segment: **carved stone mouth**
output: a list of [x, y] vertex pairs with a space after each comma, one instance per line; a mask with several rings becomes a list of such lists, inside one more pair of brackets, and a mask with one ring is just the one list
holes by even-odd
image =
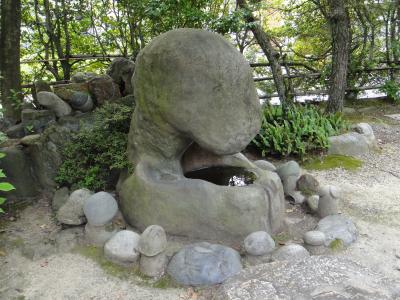
[[206, 181], [213, 183], [217, 185], [226, 186], [246, 186], [254, 183], [256, 179], [256, 175], [244, 168], [239, 167], [223, 166], [213, 166], [211, 167], [203, 168], [187, 172], [185, 175], [186, 178], [194, 179], [198, 179]]

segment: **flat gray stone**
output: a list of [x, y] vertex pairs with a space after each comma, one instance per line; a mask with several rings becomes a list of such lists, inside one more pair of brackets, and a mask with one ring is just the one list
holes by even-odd
[[99, 192], [92, 195], [86, 200], [84, 207], [84, 212], [89, 224], [93, 226], [101, 226], [109, 223], [114, 217], [118, 211], [118, 205], [114, 197], [110, 194], [106, 192]]
[[140, 239], [138, 248], [141, 253], [149, 257], [154, 256], [162, 252], [166, 249], [167, 243], [166, 233], [162, 227], [157, 225], [151, 225], [144, 230], [142, 234]]
[[317, 193], [319, 189], [319, 183], [315, 177], [309, 174], [305, 174], [301, 176], [300, 177], [297, 181], [297, 189], [302, 192], [306, 195], [313, 194]]
[[101, 226], [93, 226], [88, 223], [85, 226], [85, 237], [87, 242], [92, 245], [99, 247], [103, 247], [108, 240], [118, 232], [118, 229], [114, 228], [113, 224], [111, 223]]
[[370, 143], [367, 137], [357, 132], [351, 132], [336, 136], [332, 136], [328, 138], [330, 145], [328, 149], [328, 154], [332, 154], [350, 156], [360, 156], [369, 152], [370, 150]]
[[277, 172], [281, 179], [283, 180], [290, 176], [300, 176], [301, 169], [300, 168], [299, 164], [295, 161], [290, 161], [288, 162], [283, 164], [277, 167]]
[[164, 251], [154, 256], [150, 257], [143, 255], [140, 256], [140, 271], [147, 276], [152, 277], [161, 277], [165, 272], [168, 262], [168, 258]]
[[185, 285], [197, 286], [218, 284], [223, 282], [230, 277], [240, 272], [242, 269], [239, 253], [231, 248], [216, 244], [212, 244], [203, 242], [187, 246], [180, 250], [171, 260], [166, 271], [179, 283]]
[[58, 211], [67, 201], [69, 197], [69, 190], [67, 187], [63, 187], [55, 191], [52, 201], [52, 207], [54, 211]]
[[258, 256], [267, 254], [273, 251], [275, 247], [275, 243], [271, 236], [266, 232], [264, 231], [257, 231], [259, 232], [254, 232], [250, 234], [245, 238], [244, 243], [244, 247], [246, 251], [248, 254]]
[[223, 283], [214, 296], [213, 300], [275, 300], [279, 299], [292, 300], [307, 300], [311, 299], [326, 300], [352, 299], [384, 300], [395, 299], [399, 294], [398, 289], [400, 282], [388, 279], [377, 273], [345, 258], [332, 256], [311, 256], [301, 261], [295, 262], [281, 261], [250, 267]]
[[315, 231], [309, 231], [304, 234], [303, 239], [305, 244], [313, 246], [319, 246], [324, 245], [326, 238], [324, 233], [320, 231]]
[[41, 105], [54, 112], [57, 117], [61, 117], [69, 115], [73, 112], [69, 104], [62, 100], [62, 99], [52, 92], [44, 91], [40, 91], [42, 92], [37, 93], [37, 99], [40, 105]]
[[265, 160], [256, 160], [258, 161], [254, 161], [254, 164], [260, 168], [264, 170], [271, 171], [275, 172], [276, 171], [276, 167], [271, 163]]
[[320, 220], [315, 230], [323, 232], [326, 236], [325, 245], [329, 246], [332, 241], [339, 239], [343, 242], [344, 246], [348, 246], [357, 240], [358, 231], [356, 227], [352, 221], [348, 218], [344, 216], [340, 215], [330, 215]]
[[138, 259], [140, 255], [138, 248], [138, 244], [140, 239], [140, 235], [132, 231], [128, 230], [122, 230], [117, 233], [113, 236], [105, 243], [104, 248], [104, 254], [106, 258], [115, 263], [125, 266], [129, 266], [135, 263]]
[[56, 215], [57, 220], [61, 223], [69, 225], [78, 225], [85, 224], [86, 220], [83, 208], [86, 201], [93, 193], [86, 189], [80, 189], [71, 193], [71, 194], [65, 204], [61, 206]]
[[271, 257], [273, 261], [280, 261], [284, 260], [293, 261], [301, 260], [310, 256], [309, 255], [308, 251], [302, 246], [297, 244], [290, 244], [281, 247], [274, 252]]

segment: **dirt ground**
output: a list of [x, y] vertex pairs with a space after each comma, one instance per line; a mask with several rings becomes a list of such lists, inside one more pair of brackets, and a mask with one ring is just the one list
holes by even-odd
[[[27, 207], [17, 216], [16, 220], [7, 222], [0, 227], [0, 299], [134, 299], [138, 300], [157, 299], [163, 300], [176, 299], [209, 299], [212, 292], [205, 290], [195, 292], [191, 289], [175, 287], [169, 282], [154, 282], [143, 278], [136, 273], [130, 273], [115, 267], [101, 259], [95, 250], [88, 248], [80, 248], [79, 243], [82, 232], [81, 228], [66, 229], [60, 236], [60, 226], [56, 224], [48, 200], [43, 199], [35, 204]], [[380, 121], [373, 125], [374, 130], [382, 151], [362, 157], [363, 167], [354, 172], [341, 169], [335, 169], [323, 171], [310, 171], [321, 183], [335, 185], [343, 189], [343, 200], [340, 207], [342, 213], [350, 217], [358, 227], [360, 235], [358, 241], [347, 249], [336, 253], [352, 259], [391, 278], [400, 280], [400, 123], [391, 121], [385, 122]]]

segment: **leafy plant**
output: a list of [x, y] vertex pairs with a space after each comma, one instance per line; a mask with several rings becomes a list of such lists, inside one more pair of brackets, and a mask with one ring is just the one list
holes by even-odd
[[[0, 191], [3, 192], [8, 192], [15, 189], [15, 187], [11, 184], [7, 182], [0, 182]], [[0, 197], [0, 206], [3, 205], [5, 203], [6, 199], [5, 197]], [[0, 178], [5, 178], [6, 176], [2, 169], [0, 169]], [[5, 154], [4, 153], [0, 153], [0, 158], [4, 158], [5, 156]], [[0, 213], [4, 213], [4, 210], [0, 207]]]
[[112, 184], [111, 180], [112, 174], [118, 174], [120, 170], [130, 167], [127, 157], [127, 135], [129, 131], [131, 116], [134, 108], [122, 104], [112, 103], [107, 103], [95, 111], [95, 120], [93, 124], [90, 128], [83, 128], [76, 134], [72, 136], [71, 141], [67, 143], [63, 152], [64, 160], [59, 169], [56, 181], [61, 185], [66, 185], [75, 188], [80, 188], [84, 187], [93, 190], [99, 190], [108, 188]]
[[259, 133], [252, 142], [255, 145], [262, 151], [262, 155], [271, 154], [276, 154], [286, 156], [292, 154], [302, 156], [308, 152], [314, 150], [321, 150], [329, 147], [328, 137], [339, 133], [348, 127], [340, 114], [335, 114], [325, 115], [317, 108], [313, 106], [299, 106], [295, 105], [290, 107], [285, 114], [281, 106], [265, 106], [263, 112], [262, 126]]
[[389, 99], [394, 102], [400, 102], [400, 84], [392, 80], [389, 80], [385, 82], [385, 84], [379, 90], [387, 94], [388, 99]]

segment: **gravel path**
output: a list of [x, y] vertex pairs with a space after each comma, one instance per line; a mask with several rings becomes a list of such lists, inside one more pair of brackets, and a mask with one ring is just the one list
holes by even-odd
[[359, 262], [390, 277], [400, 278], [400, 125], [386, 125], [373, 125], [375, 135], [380, 144], [381, 151], [363, 156], [362, 159], [364, 163], [363, 167], [354, 172], [341, 169], [335, 169], [327, 171], [310, 172], [317, 177], [321, 183], [334, 185], [342, 188], [344, 195], [340, 208], [342, 213], [349, 216], [356, 224], [360, 233], [359, 241], [340, 254]]

